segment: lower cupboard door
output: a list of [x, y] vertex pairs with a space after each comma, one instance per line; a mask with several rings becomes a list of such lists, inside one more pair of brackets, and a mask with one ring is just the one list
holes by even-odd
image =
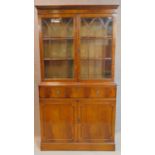
[[72, 142], [74, 141], [75, 129], [75, 108], [74, 104], [70, 101], [62, 100], [61, 101], [59, 100], [41, 99], [40, 102], [40, 106], [41, 124], [42, 142], [55, 142], [53, 143], [60, 142]]
[[93, 143], [109, 143], [114, 142], [114, 138], [115, 122], [115, 101], [96, 100], [84, 100], [79, 102], [79, 123], [80, 121], [79, 128], [79, 140], [80, 142]]

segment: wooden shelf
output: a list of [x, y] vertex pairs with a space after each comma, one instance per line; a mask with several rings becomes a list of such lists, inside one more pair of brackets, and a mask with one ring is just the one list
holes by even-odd
[[81, 39], [112, 39], [112, 36], [107, 36], [101, 37], [97, 37], [93, 36], [95, 37], [91, 36], [82, 36]]
[[80, 74], [80, 76], [87, 77], [92, 76], [96, 77], [94, 76], [101, 76], [101, 78], [105, 78], [103, 76], [107, 75], [111, 75], [111, 71], [106, 71], [100, 74], [95, 74], [97, 73], [93, 74], [88, 74], [90, 73], [86, 74]]
[[[71, 37], [43, 37], [43, 40], [46, 40], [44, 41], [49, 40], [72, 40], [75, 38]], [[86, 36], [85, 37], [81, 37], [81, 39], [88, 39], [86, 40], [93, 39], [112, 39], [112, 37], [110, 36], [100, 37]]]
[[46, 40], [44, 41], [49, 40], [73, 40], [73, 37], [43, 37], [43, 40]]
[[44, 61], [64, 61], [73, 60], [73, 58], [44, 58]]
[[90, 61], [88, 60], [93, 61], [95, 61], [102, 60], [100, 61], [105, 60], [112, 60], [112, 58], [81, 58], [81, 60], [86, 61]]

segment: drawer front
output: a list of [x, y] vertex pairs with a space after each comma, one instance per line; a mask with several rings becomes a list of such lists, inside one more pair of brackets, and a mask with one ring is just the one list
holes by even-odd
[[115, 98], [116, 96], [116, 88], [111, 86], [112, 87], [95, 87], [91, 88], [93, 87], [90, 88], [89, 97], [96, 98]]
[[60, 87], [55, 86], [49, 87], [51, 86], [45, 87], [46, 86], [41, 86], [39, 89], [39, 96], [42, 98], [115, 98], [116, 96], [116, 87], [114, 86], [82, 86], [74, 86], [70, 87], [64, 86], [58, 86]]
[[40, 87], [39, 90], [39, 96], [42, 98], [62, 98], [67, 97], [67, 92], [65, 87]]

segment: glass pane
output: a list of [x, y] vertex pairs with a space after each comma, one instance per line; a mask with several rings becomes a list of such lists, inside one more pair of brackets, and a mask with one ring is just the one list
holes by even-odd
[[74, 43], [73, 36], [73, 19], [71, 18], [50, 18], [46, 19], [43, 19], [42, 22], [43, 42], [44, 60], [45, 74], [44, 72], [45, 78], [54, 78], [58, 79], [67, 78], [73, 78], [74, 76], [74, 60], [73, 41]]
[[52, 40], [48, 40], [44, 41], [44, 58], [49, 59], [47, 58], [56, 59], [60, 59], [58, 58], [63, 59], [73, 59], [73, 40], [56, 40], [50, 41]]
[[72, 37], [73, 35], [73, 19], [71, 18], [50, 18], [46, 19], [43, 19], [42, 22], [42, 26], [43, 36], [46, 37]]
[[112, 18], [110, 17], [106, 17], [102, 18], [82, 18], [81, 21], [81, 44], [80, 55], [81, 63], [80, 78], [85, 80], [90, 79], [98, 79], [111, 78], [112, 60]]
[[96, 37], [111, 36], [112, 34], [112, 17], [105, 17], [103, 18], [82, 18], [81, 21], [81, 36], [91, 36]]
[[72, 78], [73, 76], [73, 60], [68, 61], [64, 60], [60, 60], [62, 61], [45, 61], [45, 78]]

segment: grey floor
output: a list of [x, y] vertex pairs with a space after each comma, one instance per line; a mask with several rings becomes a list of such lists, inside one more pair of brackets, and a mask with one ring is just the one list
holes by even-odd
[[121, 135], [120, 133], [116, 133], [116, 150], [114, 151], [40, 151], [39, 147], [40, 143], [40, 137], [35, 137], [34, 155], [121, 155]]

